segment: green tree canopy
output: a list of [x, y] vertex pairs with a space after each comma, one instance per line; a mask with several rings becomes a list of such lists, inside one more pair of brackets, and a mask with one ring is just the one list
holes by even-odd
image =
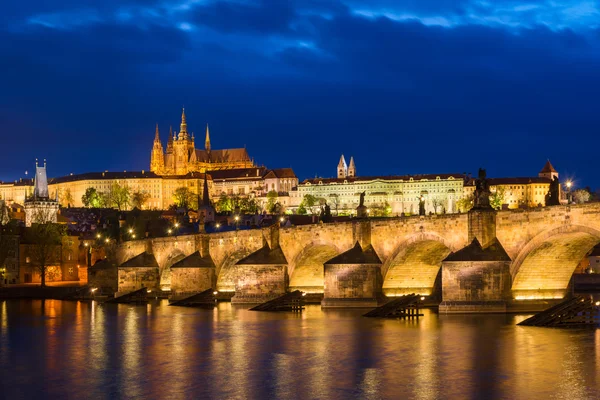
[[122, 186], [116, 182], [111, 186], [111, 197], [112, 205], [120, 211], [128, 208], [130, 203], [131, 193], [130, 195], [130, 190], [128, 186]]
[[197, 206], [197, 200], [195, 200], [196, 196], [193, 192], [191, 192], [189, 188], [185, 187], [178, 187], [173, 193], [173, 200], [177, 207], [187, 209], [194, 208], [193, 205], [196, 204]]
[[278, 193], [274, 190], [272, 190], [267, 193], [266, 198], [267, 196], [267, 203], [266, 208], [268, 213], [274, 213], [276, 209], [276, 205], [278, 201]]
[[101, 197], [100, 195], [94, 187], [90, 187], [86, 189], [85, 193], [82, 197], [82, 202], [85, 207], [90, 207], [97, 208], [101, 206]]
[[491, 194], [490, 199], [490, 205], [496, 210], [500, 210], [505, 200], [505, 188], [501, 186], [497, 187], [496, 191]]

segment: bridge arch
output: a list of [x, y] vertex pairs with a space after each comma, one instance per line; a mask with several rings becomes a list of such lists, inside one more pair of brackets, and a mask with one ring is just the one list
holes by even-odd
[[216, 275], [217, 277], [217, 290], [224, 292], [235, 292], [235, 277], [236, 271], [234, 267], [236, 263], [253, 252], [252, 250], [245, 248], [241, 248], [228, 254], [220, 265], [217, 265]]
[[399, 296], [410, 293], [416, 293], [430, 296], [434, 291], [434, 286], [440, 270], [442, 261], [451, 251], [459, 250], [454, 248], [453, 244], [437, 233], [431, 232], [422, 232], [409, 237], [398, 245], [395, 250], [382, 267], [383, 285], [383, 293], [387, 296]]
[[171, 284], [171, 266], [186, 257], [185, 253], [181, 250], [176, 248], [169, 253], [169, 254], [165, 259], [164, 263], [160, 269], [160, 283], [161, 287], [165, 288], [169, 288]]
[[571, 277], [580, 261], [594, 246], [600, 242], [600, 230], [580, 225], [570, 225], [547, 230], [537, 235], [528, 242], [519, 253], [511, 265], [512, 289], [512, 294], [515, 299], [560, 298], [564, 297]]
[[289, 268], [290, 279], [289, 290], [300, 290], [311, 293], [323, 293], [324, 287], [324, 263], [339, 254], [343, 251], [333, 244], [325, 241], [314, 241], [304, 248], [294, 259]]

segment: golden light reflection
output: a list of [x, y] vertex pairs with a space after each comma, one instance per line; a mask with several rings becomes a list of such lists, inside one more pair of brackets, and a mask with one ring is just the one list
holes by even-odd
[[310, 369], [305, 372], [309, 375], [310, 391], [307, 395], [311, 395], [315, 398], [331, 398], [331, 384], [333, 371], [331, 365], [333, 339], [326, 333], [330, 329], [335, 329], [332, 325], [326, 326], [322, 329], [315, 330], [315, 323], [325, 315], [319, 305], [307, 305], [302, 313], [302, 321], [301, 326], [302, 328], [300, 340], [308, 344], [305, 351], [310, 353], [311, 357], [316, 361]]
[[[8, 349], [10, 345], [8, 331], [8, 320], [7, 301], [0, 301], [0, 312], [1, 316], [0, 321], [0, 349]], [[0, 362], [3, 366], [8, 364], [8, 357], [9, 355], [7, 351], [0, 351]]]
[[6, 332], [7, 332], [8, 327], [7, 306], [6, 301], [2, 301], [1, 311], [2, 315], [0, 322], [0, 326], [2, 334], [3, 337]]
[[88, 350], [88, 358], [97, 366], [97, 370], [102, 371], [107, 366], [108, 360], [106, 348], [107, 343], [106, 338], [106, 329], [105, 310], [97, 301], [92, 301], [90, 308], [90, 318], [89, 322], [90, 336]]
[[192, 384], [192, 372], [188, 365], [191, 354], [195, 354], [195, 358], [204, 356], [195, 352], [188, 352], [185, 347], [190, 345], [193, 338], [186, 329], [185, 320], [186, 316], [179, 313], [170, 316], [169, 327], [170, 327], [169, 334], [170, 341], [169, 346], [165, 348], [169, 353], [169, 358], [172, 362], [171, 373], [178, 378], [172, 381], [168, 393], [176, 394], [185, 392], [188, 387]]
[[[126, 312], [124, 306], [119, 305], [119, 313], [125, 311], [125, 316], [123, 334], [122, 357], [124, 377], [131, 377], [135, 376], [140, 372], [142, 351], [141, 344], [141, 333], [138, 324], [138, 316], [135, 307], [127, 307]], [[124, 385], [124, 395], [128, 398], [142, 397], [141, 386], [133, 384]]]
[[275, 376], [276, 398], [283, 399], [293, 397], [294, 393], [292, 388], [294, 387], [294, 381], [296, 377], [294, 370], [294, 360], [292, 356], [282, 353], [273, 355], [273, 369]]
[[375, 368], [366, 368], [363, 373], [362, 379], [359, 384], [360, 397], [364, 399], [377, 399], [381, 398], [380, 394], [381, 388], [381, 379], [379, 371]]
[[437, 324], [437, 319], [434, 314], [427, 310], [427, 318], [418, 318], [419, 330], [418, 346], [420, 358], [416, 368], [415, 389], [415, 398], [426, 400], [439, 398], [439, 393], [437, 389], [440, 384], [437, 371], [440, 351], [439, 347], [441, 338], [438, 333]]

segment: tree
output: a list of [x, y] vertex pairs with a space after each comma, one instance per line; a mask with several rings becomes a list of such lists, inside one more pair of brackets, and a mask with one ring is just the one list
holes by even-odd
[[505, 200], [505, 188], [501, 186], [496, 188], [496, 191], [491, 194], [490, 199], [490, 204], [492, 208], [496, 210], [500, 210]]
[[334, 207], [336, 215], [338, 215], [338, 211], [340, 203], [339, 194], [335, 193], [333, 193], [329, 195], [330, 198]]
[[132, 207], [140, 209], [144, 208], [143, 207], [150, 197], [150, 193], [143, 191], [137, 191], [131, 194], [131, 203]]
[[302, 201], [298, 207], [297, 212], [298, 215], [306, 215], [307, 213], [307, 211], [304, 205], [304, 201], [303, 203]]
[[266, 208], [268, 213], [274, 213], [275, 211], [275, 207], [277, 203], [278, 199], [278, 194], [276, 191], [272, 190], [267, 193], [266, 198], [267, 196], [267, 203]]
[[65, 234], [65, 226], [51, 222], [50, 215], [50, 211], [46, 209], [40, 209], [36, 214], [34, 220], [38, 221], [30, 227], [26, 233], [27, 237], [27, 241], [30, 245], [28, 249], [32, 265], [39, 271], [41, 279], [41, 287], [46, 286], [46, 280], [47, 268], [55, 262], [60, 261], [60, 251], [61, 239]]
[[112, 205], [120, 211], [124, 209], [128, 208], [130, 201], [130, 191], [128, 186], [121, 186], [115, 181], [111, 187], [111, 193], [110, 193]]
[[69, 207], [74, 203], [74, 199], [71, 192], [70, 188], [67, 188], [67, 189], [59, 194], [59, 199], [60, 203], [64, 208], [65, 206]]
[[260, 208], [255, 198], [244, 197], [238, 199], [238, 205], [240, 209], [240, 212], [246, 214], [256, 214], [259, 210]]
[[310, 212], [313, 216], [316, 212], [319, 206], [320, 201], [314, 195], [310, 194], [306, 194], [303, 199], [300, 205], [304, 207], [304, 209]]
[[589, 201], [591, 197], [590, 192], [585, 189], [579, 189], [572, 192], [572, 198], [574, 202], [578, 204], [582, 204], [587, 202]]
[[442, 205], [442, 200], [437, 197], [433, 196], [432, 195], [431, 202], [434, 214], [437, 214], [439, 209]]
[[[8, 207], [5, 205], [4, 201], [0, 200], [0, 269], [5, 266], [5, 262], [11, 250], [18, 246], [18, 237], [16, 236], [17, 230], [17, 220], [11, 220]], [[0, 285], [2, 284], [1, 280], [4, 278], [0, 273]]]
[[223, 192], [220, 196], [217, 202], [216, 207], [217, 211], [219, 212], [223, 212], [232, 211], [231, 201], [227, 194]]
[[101, 206], [101, 196], [94, 187], [90, 187], [86, 189], [85, 193], [82, 197], [82, 202], [85, 207], [90, 207], [97, 208]]
[[457, 200], [456, 204], [458, 211], [462, 213], [465, 212], [469, 211], [473, 206], [473, 194], [471, 194]]
[[382, 203], [376, 204], [370, 207], [370, 216], [379, 217], [383, 217], [390, 216], [391, 214], [391, 207], [387, 201], [385, 201]]
[[179, 187], [174, 191], [173, 196], [174, 203], [180, 208], [189, 209], [191, 208], [195, 195], [186, 187]]

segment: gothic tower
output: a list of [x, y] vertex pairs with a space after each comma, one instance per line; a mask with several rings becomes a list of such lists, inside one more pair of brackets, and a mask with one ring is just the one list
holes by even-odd
[[162, 144], [159, 137], [159, 131], [158, 124], [156, 124], [156, 128], [155, 135], [151, 157], [150, 170], [156, 173], [156, 172], [160, 173], [165, 167], [164, 160], [164, 154]]
[[343, 155], [342, 153], [339, 163], [338, 162], [337, 175], [338, 179], [342, 178], [346, 178], [348, 175], [348, 168]]
[[356, 175], [356, 169], [353, 157], [351, 157], [348, 169], [347, 177], [355, 177]]
[[173, 145], [174, 147], [174, 157], [175, 175], [186, 175], [189, 171], [189, 159], [191, 152], [193, 149], [193, 142], [191, 141], [187, 131], [187, 125], [186, 120], [185, 111], [183, 108], [179, 134]]
[[33, 195], [25, 200], [24, 206], [25, 212], [25, 226], [29, 227], [34, 223], [44, 224], [47, 223], [56, 223], [59, 208], [58, 193], [55, 199], [50, 198], [46, 169], [46, 163], [44, 159], [44, 166], [40, 167], [36, 158], [36, 171], [34, 179], [34, 188]]

